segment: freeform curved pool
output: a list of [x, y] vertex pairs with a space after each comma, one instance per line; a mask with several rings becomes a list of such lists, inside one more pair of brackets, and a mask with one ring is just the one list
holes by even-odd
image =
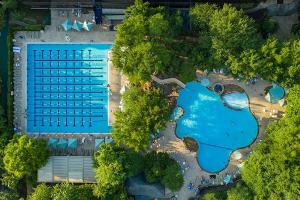
[[[237, 111], [233, 109], [226, 107], [223, 103], [219, 95], [196, 82], [189, 82], [184, 89], [180, 90], [177, 104], [183, 108], [184, 112], [183, 116], [177, 120], [176, 134], [179, 138], [190, 137], [196, 140], [199, 146], [197, 159], [201, 168], [206, 171], [212, 173], [216, 173], [223, 170], [227, 165], [229, 161], [230, 155], [234, 150], [248, 146], [255, 140], [258, 132], [258, 126], [256, 120], [250, 111], [248, 106], [246, 107], [240, 106], [241, 109]], [[235, 95], [230, 95], [229, 102], [231, 102]]]

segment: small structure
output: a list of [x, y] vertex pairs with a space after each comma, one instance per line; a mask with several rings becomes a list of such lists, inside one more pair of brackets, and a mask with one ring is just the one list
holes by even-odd
[[283, 88], [278, 85], [274, 83], [273, 82], [272, 87], [271, 87], [267, 89], [267, 93], [265, 97], [266, 100], [271, 103], [276, 103], [284, 97], [285, 93], [284, 88]]
[[216, 83], [213, 88], [214, 92], [219, 93], [217, 94], [222, 94], [224, 90], [224, 86], [222, 84], [218, 83]]
[[125, 184], [128, 192], [131, 195], [139, 197], [143, 196], [144, 197], [150, 197], [147, 199], [158, 198], [164, 198], [165, 196], [165, 189], [161, 184], [157, 183], [151, 184], [147, 183], [143, 175], [140, 174], [140, 175], [133, 177], [128, 178], [128, 179]]
[[90, 183], [95, 182], [95, 172], [93, 166], [93, 161], [91, 156], [51, 156], [49, 159], [47, 164], [38, 170], [38, 174], [37, 181], [40, 182], [52, 183], [55, 182], [63, 182], [65, 181], [73, 183]]
[[232, 157], [234, 160], [238, 160], [242, 158], [242, 154], [237, 150], [232, 153]]

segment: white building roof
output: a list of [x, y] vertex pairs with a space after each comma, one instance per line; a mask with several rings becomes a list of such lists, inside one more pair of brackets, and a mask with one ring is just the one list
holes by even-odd
[[93, 161], [91, 156], [51, 156], [48, 161], [46, 165], [38, 170], [38, 182], [61, 182], [65, 181], [74, 183], [95, 182], [95, 172], [93, 166]]

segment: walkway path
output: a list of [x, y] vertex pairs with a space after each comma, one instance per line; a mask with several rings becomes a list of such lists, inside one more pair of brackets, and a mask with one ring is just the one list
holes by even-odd
[[160, 84], [167, 84], [174, 83], [178, 85], [183, 88], [185, 88], [185, 84], [177, 79], [175, 78], [160, 79], [153, 75], [151, 77], [153, 81], [154, 81]]

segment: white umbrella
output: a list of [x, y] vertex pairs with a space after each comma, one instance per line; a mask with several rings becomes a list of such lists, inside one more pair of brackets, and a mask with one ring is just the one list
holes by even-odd
[[124, 94], [128, 89], [128, 87], [124, 85], [124, 87], [123, 85], [120, 91], [120, 94]]
[[83, 29], [84, 29], [88, 31], [90, 31], [93, 27], [93, 23], [90, 22], [85, 20], [83, 24]]

